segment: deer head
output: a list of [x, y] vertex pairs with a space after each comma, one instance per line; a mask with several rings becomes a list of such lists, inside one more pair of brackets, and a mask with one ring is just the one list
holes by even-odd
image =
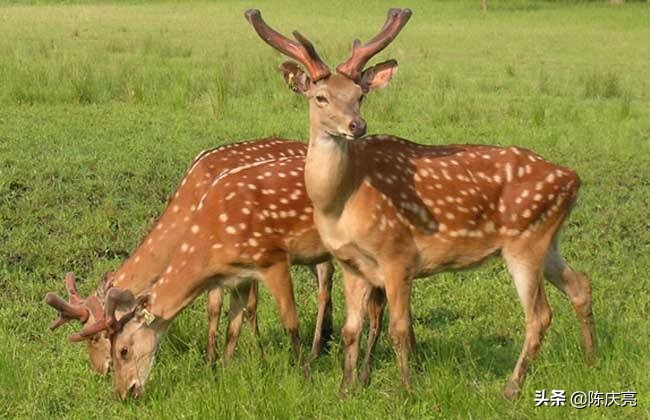
[[287, 38], [274, 30], [265, 23], [258, 9], [250, 9], [244, 15], [261, 38], [269, 45], [300, 63], [306, 71], [293, 61], [287, 61], [280, 65], [280, 69], [289, 87], [309, 100], [310, 116], [312, 133], [323, 133], [332, 137], [353, 140], [366, 134], [366, 123], [360, 113], [361, 103], [365, 95], [388, 84], [397, 70], [397, 62], [393, 60], [386, 61], [364, 69], [368, 61], [387, 46], [399, 33], [411, 16], [411, 9], [389, 9], [385, 24], [379, 33], [364, 45], [358, 40], [354, 41], [350, 58], [336, 68], [336, 73], [332, 74], [311, 43], [297, 31], [292, 32], [296, 41]]
[[125, 399], [130, 395], [139, 398], [142, 394], [147, 380], [155, 360], [155, 353], [167, 324], [164, 320], [155, 318], [148, 311], [149, 299], [148, 295], [141, 296], [136, 300], [131, 296], [125, 306], [127, 313], [120, 320], [119, 324], [114, 328], [112, 338], [112, 355], [115, 368], [115, 388], [120, 398]]
[[[145, 294], [135, 298], [132, 292], [112, 286], [105, 294], [104, 309], [94, 313], [93, 318], [88, 317], [80, 331], [71, 335], [70, 340], [74, 342], [85, 341], [89, 343], [101, 343], [109, 347], [101, 349], [102, 355], [107, 354], [112, 360], [115, 366], [115, 386], [120, 397], [124, 399], [130, 394], [139, 397], [143, 391], [146, 380], [154, 361], [154, 354], [163, 330], [154, 328], [164, 326], [162, 321], [153, 326], [153, 319], [147, 308], [149, 296]], [[67, 320], [74, 304], [63, 301], [58, 297], [50, 293], [46, 298], [47, 303], [60, 309], [63, 319]], [[88, 310], [76, 308], [80, 313]]]

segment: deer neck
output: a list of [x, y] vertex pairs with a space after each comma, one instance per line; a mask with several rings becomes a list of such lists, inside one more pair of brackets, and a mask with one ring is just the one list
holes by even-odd
[[307, 192], [317, 211], [326, 216], [337, 217], [342, 211], [356, 184], [356, 173], [353, 161], [353, 148], [352, 142], [346, 139], [333, 136], [321, 130], [312, 128], [305, 166], [305, 184]]
[[199, 296], [205, 291], [209, 289], [215, 285], [214, 279], [205, 277], [205, 273], [199, 268], [187, 267], [181, 270], [163, 274], [148, 290], [150, 297], [150, 312], [158, 318], [170, 322]]

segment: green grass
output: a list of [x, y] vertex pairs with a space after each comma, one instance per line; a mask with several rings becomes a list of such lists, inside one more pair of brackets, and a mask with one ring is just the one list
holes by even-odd
[[[579, 204], [566, 226], [561, 245], [570, 263], [591, 275], [601, 354], [596, 368], [584, 366], [577, 322], [566, 299], [548, 287], [554, 319], [518, 402], [504, 401], [501, 392], [523, 342], [523, 315], [513, 286], [503, 266], [493, 261], [481, 270], [441, 275], [416, 283], [413, 302], [418, 351], [412, 375], [415, 392], [407, 395], [401, 388], [393, 355], [386, 339], [379, 341], [373, 385], [363, 392], [341, 399], [337, 393], [341, 372], [341, 342], [313, 364], [311, 377], [305, 380], [289, 362], [289, 348], [270, 296], [264, 292], [259, 310], [267, 360], [260, 361], [252, 338], [244, 333], [235, 362], [227, 368], [210, 368], [202, 361], [205, 338], [204, 297], [183, 312], [164, 339], [144, 399], [119, 403], [109, 380], [90, 374], [84, 346], [67, 343], [64, 331], [52, 335], [46, 327], [55, 314], [40, 301], [47, 290], [61, 291], [64, 272], [75, 270], [83, 292], [90, 291], [103, 272], [117, 266], [131, 251], [165, 203], [192, 157], [202, 149], [229, 142], [272, 135], [306, 140], [308, 134], [306, 106], [302, 99], [288, 92], [275, 68], [281, 59], [258, 39], [241, 15], [250, 2], [97, 2], [23, 2], [0, 5], [0, 330], [0, 417], [136, 417], [318, 417], [563, 418], [568, 416], [645, 418], [649, 417], [650, 273], [650, 80], [648, 74], [650, 7], [640, 2], [614, 7], [601, 3], [494, 1], [485, 16], [478, 1], [420, 1], [404, 1], [415, 13], [398, 40], [378, 59], [397, 58], [402, 67], [391, 86], [369, 98], [363, 109], [371, 132], [389, 132], [427, 144], [470, 142], [528, 146], [553, 161], [577, 169], [583, 182]], [[346, 56], [352, 37], [368, 38], [378, 29], [391, 2], [276, 2], [259, 2], [267, 21], [284, 32], [297, 28], [311, 38], [332, 65]], [[533, 408], [534, 390], [555, 388], [570, 391], [638, 391], [638, 408]], [[294, 270], [305, 351], [310, 338], [315, 316], [315, 286], [306, 269]], [[335, 323], [341, 327], [343, 302], [338, 276], [335, 285]]]

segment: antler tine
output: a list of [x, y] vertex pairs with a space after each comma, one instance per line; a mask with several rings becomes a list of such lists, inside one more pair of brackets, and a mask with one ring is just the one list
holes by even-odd
[[83, 323], [88, 319], [89, 313], [88, 309], [79, 304], [71, 304], [52, 292], [46, 294], [44, 302], [59, 311], [59, 319], [55, 320], [50, 326], [50, 330], [54, 330], [69, 321], [77, 319]]
[[[115, 313], [118, 303], [127, 303], [135, 301], [133, 295], [130, 291], [116, 288], [111, 288], [107, 293], [104, 313], [102, 314], [102, 318], [96, 320], [96, 322], [91, 325], [87, 325], [78, 332], [70, 335], [69, 340], [75, 342], [82, 341], [104, 330], [111, 330], [118, 324], [115, 318]], [[125, 317], [130, 315], [128, 313]]]
[[81, 303], [83, 300], [80, 295], [76, 287], [76, 282], [75, 277], [73, 272], [67, 272], [65, 278], [65, 286], [69, 296], [71, 303], [76, 304]]
[[257, 33], [267, 44], [304, 65], [311, 78], [314, 82], [327, 77], [331, 74], [328, 67], [320, 57], [316, 51], [312, 43], [295, 30], [293, 33], [298, 42], [292, 40], [282, 35], [267, 25], [262, 18], [261, 13], [258, 9], [250, 9], [245, 12], [245, 16], [248, 21], [253, 27]]
[[355, 81], [360, 79], [363, 69], [369, 60], [389, 45], [396, 37], [409, 20], [412, 13], [410, 9], [398, 9], [392, 8], [388, 11], [386, 20], [382, 28], [379, 33], [364, 45], [357, 39], [353, 42], [352, 53], [349, 59], [337, 67], [337, 72]]

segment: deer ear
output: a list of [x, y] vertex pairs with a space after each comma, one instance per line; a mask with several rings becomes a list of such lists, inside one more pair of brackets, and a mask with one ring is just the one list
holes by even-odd
[[279, 69], [282, 73], [286, 82], [292, 91], [305, 95], [309, 88], [311, 81], [309, 77], [298, 64], [292, 61], [286, 61], [279, 66]]
[[390, 81], [396, 72], [397, 72], [398, 64], [396, 60], [389, 60], [375, 65], [363, 71], [361, 78], [360, 85], [365, 92], [371, 92], [377, 89], [385, 87]]

